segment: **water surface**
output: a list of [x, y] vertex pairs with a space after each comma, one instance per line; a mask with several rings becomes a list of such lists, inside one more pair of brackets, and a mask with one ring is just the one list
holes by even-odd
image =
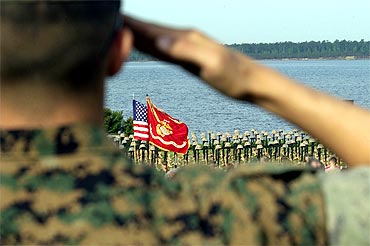
[[[236, 101], [225, 97], [202, 82], [195, 77], [176, 66], [160, 62], [130, 62], [115, 76], [109, 79], [106, 84], [106, 97], [105, 106], [115, 110], [122, 110], [125, 118], [132, 116], [132, 99], [134, 93], [135, 99], [145, 103], [145, 95], [148, 94], [156, 106], [162, 109], [174, 117], [180, 119], [188, 125], [189, 131], [198, 133], [212, 131], [232, 132], [237, 129], [242, 132], [252, 129], [271, 131], [281, 129], [288, 131], [297, 127], [253, 105]], [[272, 61], [268, 60], [260, 62], [306, 85], [325, 92], [343, 99], [353, 99], [357, 105], [370, 109], [370, 60], [360, 60], [348, 61], [344, 60]], [[284, 96], [290, 97], [288, 90]]]

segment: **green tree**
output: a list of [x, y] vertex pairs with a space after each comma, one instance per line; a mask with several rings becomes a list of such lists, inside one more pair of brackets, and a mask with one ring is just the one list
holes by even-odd
[[128, 136], [132, 134], [133, 134], [133, 119], [134, 118], [130, 117], [125, 121], [124, 119], [122, 122], [122, 129], [126, 136]]
[[104, 111], [104, 127], [106, 132], [110, 134], [117, 134], [121, 127], [123, 119], [123, 112], [121, 111], [113, 111], [108, 108], [105, 108]]

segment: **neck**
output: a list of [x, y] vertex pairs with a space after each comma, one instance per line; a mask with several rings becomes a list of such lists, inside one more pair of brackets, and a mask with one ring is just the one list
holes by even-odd
[[14, 83], [10, 86], [2, 86], [0, 93], [0, 128], [5, 129], [29, 129], [45, 127], [56, 127], [76, 123], [89, 123], [101, 126], [103, 122], [103, 81], [94, 87], [80, 93], [73, 92], [60, 86], [53, 86], [46, 83], [36, 83], [30, 82], [26, 87], [24, 83]]

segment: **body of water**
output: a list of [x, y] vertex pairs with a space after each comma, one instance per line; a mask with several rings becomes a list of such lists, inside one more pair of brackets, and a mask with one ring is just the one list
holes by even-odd
[[[179, 119], [187, 124], [190, 132], [202, 132], [213, 131], [232, 132], [237, 129], [242, 132], [253, 129], [270, 131], [281, 129], [287, 131], [297, 128], [286, 121], [250, 104], [240, 102], [227, 98], [205, 84], [195, 77], [176, 66], [160, 62], [131, 62], [126, 64], [121, 72], [107, 81], [106, 88], [105, 106], [114, 110], [122, 110], [125, 119], [132, 116], [132, 105], [133, 93], [136, 99], [145, 104], [145, 95], [149, 95], [155, 105], [174, 117]], [[325, 92], [343, 99], [354, 100], [357, 105], [370, 109], [370, 60], [313, 60], [303, 61], [290, 60], [286, 61], [259, 61], [262, 63], [308, 86]], [[288, 90], [285, 96], [290, 97]]]

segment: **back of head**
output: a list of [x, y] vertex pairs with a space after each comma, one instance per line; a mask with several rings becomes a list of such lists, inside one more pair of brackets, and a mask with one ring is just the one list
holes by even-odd
[[318, 169], [324, 170], [325, 167], [324, 167], [323, 163], [322, 163], [317, 159], [313, 157], [309, 157], [307, 163], [308, 166], [311, 167]]
[[1, 83], [14, 83], [14, 81], [26, 81], [33, 78], [43, 81], [59, 83], [64, 83], [68, 86], [79, 88], [88, 82], [94, 81], [102, 73], [104, 61], [107, 55], [109, 46], [115, 31], [114, 27], [119, 17], [120, 0], [95, 1], [43, 1], [29, 0], [15, 1], [1, 1], [0, 9], [1, 13]]
[[334, 165], [334, 166], [338, 164], [338, 160], [336, 156], [330, 156], [328, 160], [328, 161], [330, 165]]

